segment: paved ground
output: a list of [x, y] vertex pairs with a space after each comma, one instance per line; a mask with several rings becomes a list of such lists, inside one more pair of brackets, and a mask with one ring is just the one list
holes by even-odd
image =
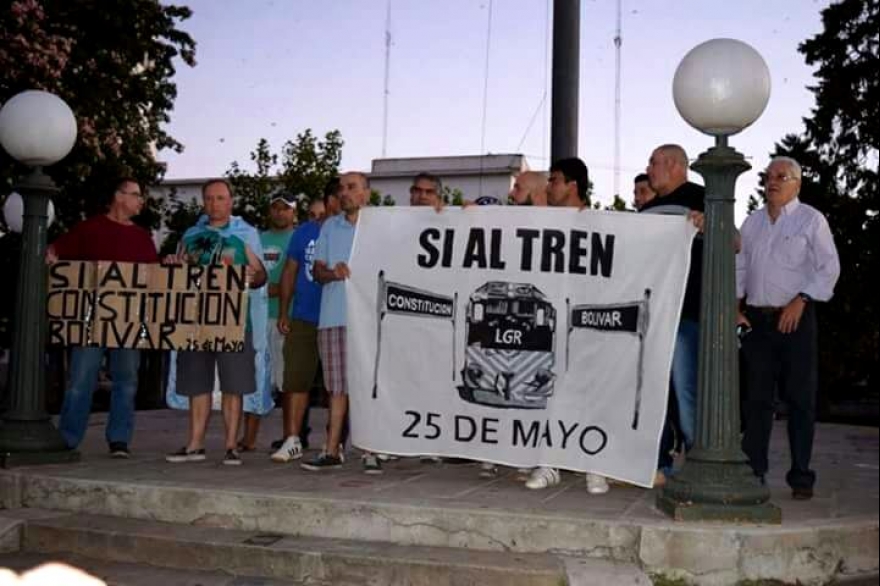
[[[839, 575], [826, 567], [848, 559], [848, 553], [819, 549], [835, 539], [860, 552], [852, 560], [857, 568], [876, 567], [877, 522], [880, 511], [880, 482], [878, 472], [878, 429], [835, 425], [818, 425], [813, 463], [818, 475], [815, 498], [810, 502], [793, 501], [783, 479], [788, 461], [785, 423], [779, 422], [774, 432], [769, 479], [773, 503], [782, 509], [782, 527], [673, 523], [654, 507], [655, 491], [616, 484], [608, 495], [593, 496], [586, 493], [583, 475], [565, 474], [563, 484], [543, 491], [526, 490], [514, 469], [503, 469], [495, 479], [480, 479], [478, 465], [426, 464], [411, 458], [386, 463], [383, 476], [363, 475], [356, 450], [348, 449], [348, 462], [342, 470], [318, 473], [304, 471], [296, 464], [280, 465], [268, 461], [268, 443], [281, 434], [278, 411], [264, 421], [258, 451], [246, 454], [241, 467], [222, 466], [222, 422], [219, 414], [213, 418], [207, 446], [208, 462], [172, 465], [164, 462], [164, 454], [182, 446], [186, 437], [186, 413], [165, 410], [139, 413], [131, 460], [110, 460], [103, 438], [104, 414], [94, 415], [79, 463], [19, 469], [13, 473], [31, 477], [32, 507], [64, 508], [64, 492], [71, 487], [57, 482], [74, 481], [91, 486], [69, 493], [80, 503], [69, 509], [107, 507], [96, 514], [117, 514], [110, 509], [133, 506], [123, 501], [154, 494], [149, 490], [213, 491], [217, 511], [188, 519], [160, 519], [185, 523], [224, 522], [221, 514], [229, 505], [275, 497], [286, 501], [284, 514], [296, 515], [288, 510], [312, 511], [318, 524], [309, 528], [315, 535], [333, 537], [351, 531], [354, 539], [372, 538], [378, 528], [404, 532], [407, 514], [429, 529], [430, 537], [447, 541], [423, 544], [520, 551], [577, 550], [584, 555], [616, 558], [645, 568], [690, 566], [697, 573], [708, 564], [706, 576], [715, 576], [720, 584], [736, 573], [748, 575], [748, 564], [772, 564], [786, 556], [776, 547], [793, 547], [780, 576], [802, 564], [815, 564], [809, 575]], [[617, 547], [621, 555], [590, 552], [585, 544], [600, 526], [607, 530], [607, 542], [594, 547]], [[725, 567], [712, 554], [729, 545], [739, 550], [717, 556], [731, 558]], [[312, 427], [323, 429], [324, 410], [316, 410]], [[362, 526], [346, 525], [348, 516], [361, 516]], [[321, 433], [314, 433], [311, 443], [321, 446]], [[550, 545], [528, 544], [529, 539], [544, 540]], [[507, 538], [525, 524], [522, 535]], [[827, 560], [801, 559], [815, 554]], [[101, 493], [103, 484], [117, 486]], [[484, 520], [498, 525], [479, 526]], [[866, 551], [874, 561], [866, 564]], [[675, 558], [683, 552], [691, 558]], [[150, 500], [145, 507], [159, 504]]]
[[[243, 455], [244, 465], [239, 468], [222, 466], [222, 422], [218, 413], [212, 418], [207, 445], [208, 461], [200, 464], [168, 465], [162, 455], [183, 445], [186, 438], [186, 413], [163, 410], [139, 412], [131, 461], [109, 460], [103, 438], [104, 414], [94, 415], [82, 451], [82, 462], [53, 472], [68, 475], [122, 480], [132, 475], [185, 485], [223, 484], [227, 488], [313, 493], [324, 497], [363, 498], [366, 492], [373, 499], [441, 506], [476, 506], [488, 508], [528, 508], [545, 514], [586, 515], [597, 518], [663, 520], [667, 519], [653, 507], [654, 491], [623, 485], [614, 486], [609, 494], [602, 496], [587, 495], [583, 475], [565, 474], [562, 485], [541, 491], [525, 490], [513, 469], [502, 469], [497, 479], [480, 479], [478, 465], [426, 464], [412, 458], [386, 463], [383, 476], [363, 475], [356, 450], [348, 449], [348, 461], [343, 470], [317, 473], [301, 470], [298, 464], [280, 465], [268, 461], [269, 442], [280, 436], [280, 414], [277, 410], [263, 422], [257, 451]], [[880, 507], [880, 481], [878, 477], [878, 429], [822, 424], [818, 425], [813, 462], [818, 475], [815, 498], [808, 502], [793, 502], [783, 477], [789, 460], [785, 422], [778, 422], [773, 437], [769, 482], [773, 502], [783, 510], [783, 526], [853, 518], [877, 518]], [[316, 408], [312, 427], [323, 431], [325, 411]], [[323, 443], [323, 434], [318, 430], [311, 435], [312, 452]]]

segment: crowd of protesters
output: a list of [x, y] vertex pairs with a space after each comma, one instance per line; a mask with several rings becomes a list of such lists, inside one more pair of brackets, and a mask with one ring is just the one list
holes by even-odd
[[[349, 259], [360, 212], [370, 196], [369, 178], [362, 172], [346, 172], [328, 182], [322, 198], [307, 202], [307, 218], [298, 226], [300, 194], [278, 193], [269, 202], [267, 229], [261, 232], [233, 214], [233, 187], [221, 178], [202, 185], [203, 215], [183, 236], [177, 252], [160, 260], [149, 233], [132, 222], [145, 201], [142, 187], [132, 178], [121, 178], [113, 188], [107, 212], [81, 222], [49, 246], [46, 261], [67, 260], [184, 263], [245, 265], [251, 289], [243, 352], [178, 352], [171, 362], [169, 386], [190, 408], [187, 443], [165, 457], [170, 464], [205, 461], [205, 439], [216, 376], [222, 396], [221, 409], [226, 432], [223, 465], [241, 465], [241, 453], [256, 450], [261, 419], [280, 401], [283, 436], [272, 442], [271, 461], [282, 464], [300, 460], [303, 469], [317, 472], [343, 467], [348, 437], [348, 384], [346, 378], [346, 281], [350, 276]], [[793, 158], [774, 158], [765, 171], [766, 205], [747, 217], [736, 240], [737, 325], [741, 336], [743, 449], [759, 482], [765, 482], [775, 395], [788, 402], [791, 466], [786, 478], [795, 499], [811, 499], [816, 478], [810, 467], [814, 430], [817, 377], [817, 335], [815, 305], [830, 299], [841, 268], [826, 217], [798, 199], [802, 178], [801, 166]], [[111, 456], [127, 459], [132, 438], [139, 350], [74, 347], [59, 427], [68, 446], [75, 449], [84, 437], [99, 369], [108, 352], [112, 390], [106, 437]], [[654, 485], [661, 486], [675, 471], [675, 456], [685, 457], [697, 439], [697, 381], [702, 273], [702, 238], [698, 234], [693, 243], [684, 300], [673, 353], [669, 399]], [[688, 180], [688, 157], [679, 145], [665, 144], [651, 152], [646, 172], [634, 178], [633, 205], [639, 213], [683, 213], [703, 230], [704, 188]], [[508, 199], [512, 205], [590, 208], [588, 169], [579, 158], [557, 160], [547, 172], [524, 171], [516, 177]], [[326, 443], [316, 455], [307, 459], [310, 395], [319, 373], [330, 400]], [[430, 173], [419, 173], [410, 187], [410, 204], [444, 210], [442, 179]], [[543, 489], [561, 482], [558, 468], [540, 467], [522, 471], [527, 489]], [[586, 488], [591, 495], [609, 492], [609, 482], [598, 474], [586, 474]], [[383, 454], [362, 453], [363, 472], [381, 475]], [[493, 463], [481, 463], [480, 476], [491, 477], [498, 471]]]

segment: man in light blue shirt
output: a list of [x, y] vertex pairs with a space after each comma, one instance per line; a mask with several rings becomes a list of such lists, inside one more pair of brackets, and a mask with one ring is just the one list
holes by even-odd
[[791, 467], [786, 477], [795, 500], [812, 499], [816, 473], [809, 468], [814, 435], [816, 391], [818, 386], [816, 302], [830, 300], [840, 272], [840, 262], [828, 222], [819, 211], [798, 199], [802, 172], [797, 160], [779, 156], [772, 161], [765, 172], [767, 206], [749, 215], [741, 229], [741, 249], [736, 258], [737, 296], [741, 305], [737, 323], [751, 332], [741, 336], [745, 386], [743, 450], [748, 458], [755, 474], [763, 480], [768, 468], [768, 453], [773, 420], [773, 399], [776, 386], [789, 406], [788, 428], [791, 456]]
[[[318, 330], [318, 348], [323, 368], [324, 384], [330, 396], [330, 425], [326, 450], [311, 461], [302, 464], [302, 468], [314, 471], [338, 468], [342, 465], [339, 449], [348, 403], [346, 372], [346, 329], [347, 321], [345, 280], [351, 275], [348, 265], [360, 210], [366, 203], [370, 193], [368, 179], [364, 173], [350, 172], [340, 176], [339, 196], [342, 213], [326, 220], [322, 227], [316, 246], [313, 271], [315, 279], [323, 285]], [[364, 454], [364, 472], [374, 474], [382, 472], [377, 458], [371, 454]]]

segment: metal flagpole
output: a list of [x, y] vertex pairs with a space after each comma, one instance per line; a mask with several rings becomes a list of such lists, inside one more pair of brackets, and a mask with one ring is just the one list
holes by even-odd
[[566, 298], [566, 348], [565, 365], [566, 373], [569, 369], [570, 347], [570, 335], [572, 331], [570, 311], [570, 298]]
[[456, 364], [455, 362], [456, 358], [456, 321], [458, 292], [456, 291], [453, 296], [453, 304], [452, 325], [452, 381], [455, 382]]
[[640, 303], [638, 323], [639, 348], [637, 374], [637, 383], [635, 396], [634, 415], [632, 426], [632, 430], [637, 430], [639, 423], [644, 373], [643, 374], [645, 336], [648, 322], [649, 302], [651, 294], [651, 289], [645, 289], [645, 299]]
[[377, 335], [373, 382], [372, 398], [376, 400], [378, 391], [378, 379], [381, 351], [382, 325], [385, 314], [385, 284], [384, 271], [380, 270], [378, 276], [377, 307]]

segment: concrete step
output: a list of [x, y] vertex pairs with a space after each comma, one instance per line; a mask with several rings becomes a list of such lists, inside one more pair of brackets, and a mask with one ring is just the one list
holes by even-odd
[[22, 573], [49, 562], [60, 562], [78, 568], [103, 581], [109, 586], [209, 586], [310, 586], [303, 582], [244, 576], [235, 576], [222, 572], [214, 572], [160, 568], [150, 565], [99, 560], [77, 555], [57, 555], [29, 553], [0, 554], [0, 568], [7, 568]]
[[554, 555], [479, 551], [456, 548], [405, 546], [384, 543], [294, 536], [277, 533], [215, 528], [95, 515], [62, 513], [39, 515], [30, 512], [21, 532], [21, 550], [26, 553], [82, 556], [107, 562], [148, 565], [161, 568], [283, 580], [317, 586], [391, 586], [395, 585], [422, 586], [559, 586], [567, 581], [564, 561]]

